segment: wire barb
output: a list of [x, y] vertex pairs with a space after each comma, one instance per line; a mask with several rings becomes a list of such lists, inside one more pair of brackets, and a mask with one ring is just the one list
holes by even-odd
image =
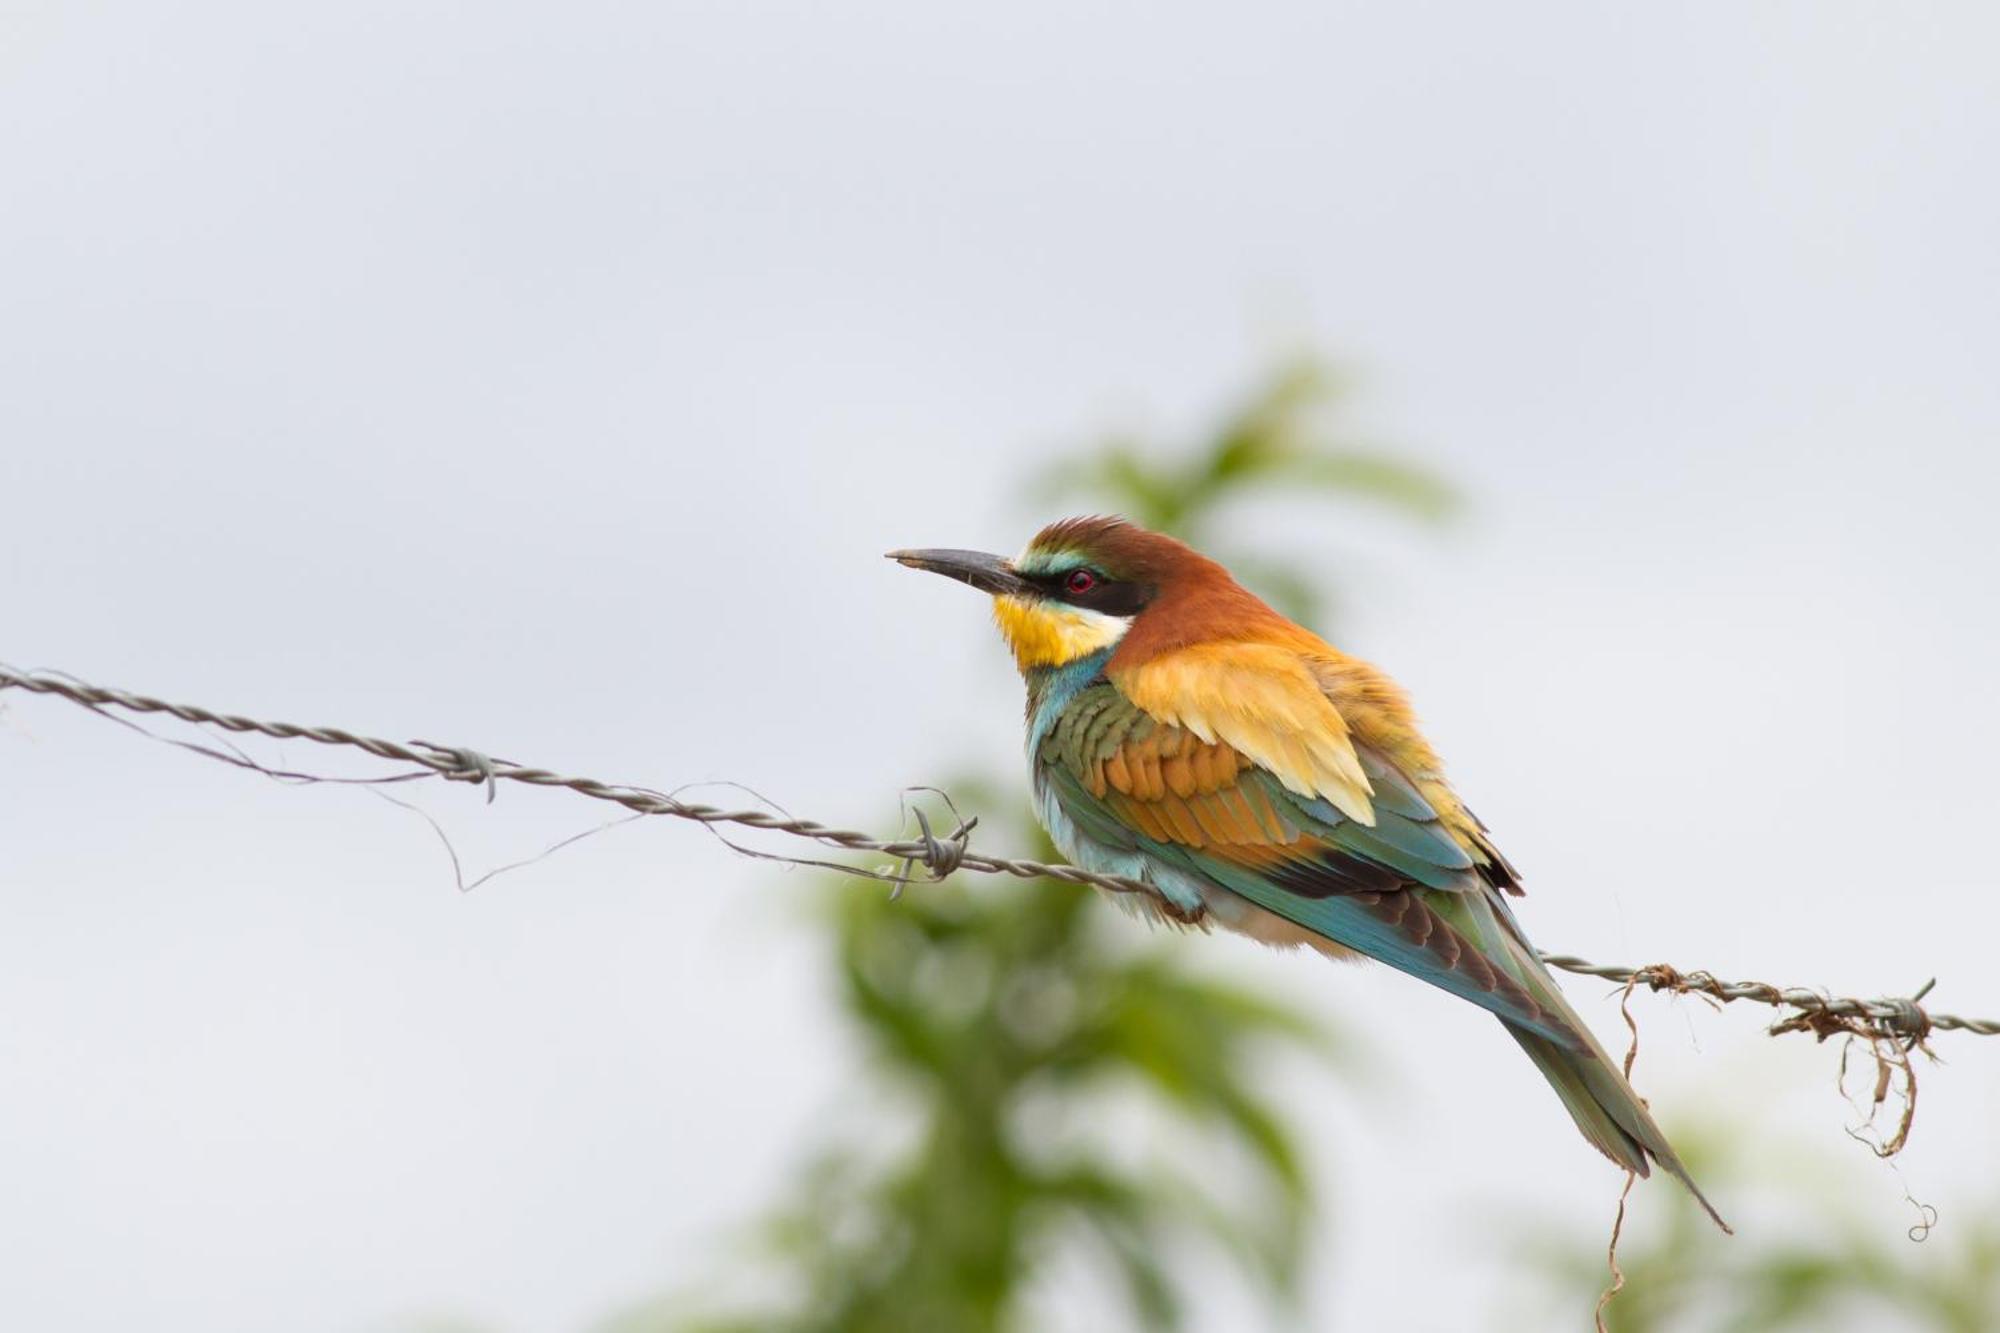
[[482, 783], [486, 789], [486, 804], [492, 804], [497, 794], [497, 774], [495, 761], [482, 753], [466, 747], [453, 747], [416, 739], [412, 744], [451, 762], [453, 767], [440, 770], [440, 775], [449, 780]]
[[[909, 882], [914, 866], [920, 862], [930, 871], [930, 882], [940, 882], [962, 867], [969, 849], [969, 836], [978, 821], [976, 816], [969, 819], [961, 817], [954, 831], [942, 839], [935, 836], [926, 811], [918, 808], [911, 811], [919, 828], [921, 855], [902, 858], [902, 870], [895, 877], [890, 896], [892, 901], [898, 899]], [[957, 812], [949, 797], [939, 793], [956, 818]]]

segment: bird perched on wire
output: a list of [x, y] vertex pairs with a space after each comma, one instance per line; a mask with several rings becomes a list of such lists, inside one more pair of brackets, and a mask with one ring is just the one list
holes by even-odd
[[1618, 1165], [1644, 1177], [1653, 1161], [1682, 1182], [1725, 1231], [1640, 1098], [1565, 999], [1527, 939], [1506, 899], [1522, 892], [1517, 874], [1449, 784], [1400, 687], [1375, 667], [1344, 654], [1256, 598], [1218, 564], [1178, 541], [1115, 518], [1080, 517], [1047, 526], [1016, 559], [954, 549], [897, 550], [889, 558], [969, 584], [993, 597], [994, 614], [1027, 685], [1027, 743], [1037, 815], [1062, 854], [1086, 869], [1142, 881], [1152, 893], [1119, 898], [1173, 923], [1224, 927], [1274, 945], [1307, 945], [1334, 957], [1370, 956], [1492, 1012], [1547, 1078], [1586, 1139]]

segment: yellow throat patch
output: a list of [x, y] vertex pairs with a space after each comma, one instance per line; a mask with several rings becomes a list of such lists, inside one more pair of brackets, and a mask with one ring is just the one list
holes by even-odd
[[1077, 607], [1031, 598], [1000, 596], [994, 597], [994, 617], [1014, 654], [1020, 670], [1059, 666], [1118, 643], [1128, 627], [1127, 620]]

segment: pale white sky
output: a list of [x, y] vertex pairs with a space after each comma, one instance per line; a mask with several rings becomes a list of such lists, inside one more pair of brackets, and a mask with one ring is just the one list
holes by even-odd
[[[1545, 946], [1872, 993], [1938, 977], [1944, 1006], [2000, 1012], [1991, 954], [2000, 884], [1986, 844], [2000, 796], [2000, 546], [1990, 516], [2000, 481], [2000, 98], [1991, 68], [2000, 22], [1985, 5], [1699, 4], [1648, 15], [1577, 5], [1018, 6], [13, 4], [0, 19], [0, 658], [248, 712], [446, 739], [651, 786], [732, 777], [824, 817], [888, 825], [898, 787], [1016, 758], [1017, 691], [976, 599], [881, 561], [891, 545], [1014, 546], [1043, 519], [1017, 488], [1028, 468], [1107, 427], [1192, 435], [1279, 350], [1311, 344], [1361, 370], [1360, 424], [1459, 477], [1477, 509], [1443, 538], [1360, 517], [1339, 531], [1282, 503], [1258, 517], [1258, 540], [1329, 568], [1348, 595], [1344, 639], [1406, 680], [1468, 795], [1530, 878], [1527, 924]], [[851, 1094], [809, 941], [783, 928], [771, 876], [683, 826], [624, 828], [461, 899], [427, 828], [359, 791], [291, 791], [140, 741], [57, 703], [7, 698], [0, 726], [0, 1321], [37, 1329], [376, 1330], [442, 1311], [516, 1330], [567, 1329], [698, 1270]], [[1407, 1294], [1450, 1265], [1456, 1329], [1497, 1285], [1474, 1202], [1533, 1198], [1555, 1218], [1600, 1219], [1616, 1186], [1499, 1031], [1411, 983], [1211, 940], [1201, 947], [1372, 1030], [1396, 1089], [1362, 1108], [1300, 1076], [1342, 1209], [1312, 1286], [1325, 1327], [1440, 1328]], [[1828, 1050], [1762, 1043], [1755, 1019], [1652, 1003], [1642, 1082], [1661, 1108], [1825, 1148], [1896, 1234], [1901, 1185], [1843, 1140]], [[1929, 1072], [1907, 1179], [1945, 1207], [1994, 1195], [2000, 1052], [1962, 1037]], [[475, 863], [520, 856], [596, 817], [558, 795], [425, 793]], [[1616, 1013], [1582, 984], [1574, 991], [1608, 1035]]]

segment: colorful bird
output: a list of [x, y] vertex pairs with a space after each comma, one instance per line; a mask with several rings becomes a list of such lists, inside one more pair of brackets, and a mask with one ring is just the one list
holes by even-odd
[[1216, 924], [1277, 946], [1307, 945], [1336, 958], [1372, 957], [1493, 1012], [1553, 1087], [1586, 1139], [1618, 1165], [1645, 1177], [1652, 1161], [1681, 1181], [1726, 1231], [1634, 1090], [1568, 1003], [1523, 933], [1506, 896], [1522, 894], [1517, 873], [1443, 777], [1441, 762], [1419, 731], [1404, 692], [1379, 669], [1344, 654], [1266, 605], [1216, 563], [1178, 541], [1115, 518], [1083, 517], [1045, 527], [1014, 560], [963, 550], [899, 550], [888, 558], [964, 582], [993, 596], [994, 613], [1027, 685], [1027, 741], [1036, 813], [1062, 854], [1083, 868], [1142, 881], [1152, 892], [1118, 897], [1159, 919], [1206, 928]]

